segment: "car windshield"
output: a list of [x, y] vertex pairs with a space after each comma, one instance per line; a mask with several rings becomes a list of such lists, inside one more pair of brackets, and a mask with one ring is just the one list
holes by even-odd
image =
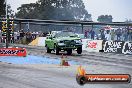
[[59, 32], [57, 33], [56, 33], [55, 37], [66, 37], [75, 36], [77, 35], [72, 32]]

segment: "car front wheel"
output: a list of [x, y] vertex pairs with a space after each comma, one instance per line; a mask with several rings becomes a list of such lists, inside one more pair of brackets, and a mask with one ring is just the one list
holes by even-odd
[[77, 49], [77, 53], [80, 54], [82, 53], [82, 47], [78, 47]]
[[56, 46], [56, 52], [55, 50], [56, 55], [59, 55], [59, 47]]
[[72, 53], [72, 49], [68, 49], [67, 52], [68, 55], [71, 55]]

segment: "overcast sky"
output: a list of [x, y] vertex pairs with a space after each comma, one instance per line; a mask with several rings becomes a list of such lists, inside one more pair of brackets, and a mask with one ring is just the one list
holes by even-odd
[[[96, 20], [98, 17], [98, 16], [103, 14], [104, 15], [109, 14], [107, 15], [112, 15], [114, 19], [112, 20], [115, 21], [125, 21], [127, 19], [132, 19], [132, 0], [83, 0], [85, 5], [85, 7], [88, 12], [88, 13], [92, 14], [92, 18], [94, 21], [98, 21]], [[8, 4], [10, 4], [11, 5], [13, 10], [16, 11], [17, 11], [17, 7], [19, 7], [22, 5], [20, 4], [33, 3], [37, 1], [38, 0], [8, 0]]]

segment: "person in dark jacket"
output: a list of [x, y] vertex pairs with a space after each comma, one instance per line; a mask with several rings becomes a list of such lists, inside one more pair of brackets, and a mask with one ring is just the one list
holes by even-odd
[[91, 39], [93, 39], [94, 41], [95, 31], [93, 30], [91, 30]]

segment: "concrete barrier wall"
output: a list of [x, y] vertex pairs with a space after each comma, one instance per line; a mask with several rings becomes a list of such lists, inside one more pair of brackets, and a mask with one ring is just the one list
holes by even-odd
[[[90, 52], [99, 52], [103, 50], [104, 52], [109, 53], [118, 53], [121, 54], [119, 53], [127, 54], [131, 54], [132, 56], [132, 42], [117, 41], [109, 41], [97, 40], [83, 39], [82, 40], [82, 45], [83, 43], [82, 49], [87, 51]], [[46, 37], [39, 37], [37, 38], [30, 43], [29, 45], [40, 46], [45, 46], [45, 41]]]
[[86, 50], [87, 41], [90, 39], [82, 39], [82, 45], [83, 43], [82, 48], [84, 50]]
[[38, 46], [45, 46], [45, 41], [46, 37], [39, 37], [38, 44]]
[[38, 45], [39, 37], [38, 37], [30, 43], [27, 45], [37, 46]]
[[[102, 40], [96, 40], [86, 39], [82, 39], [82, 45], [83, 43], [82, 49], [90, 52], [100, 52], [98, 51], [102, 50]], [[29, 45], [38, 46], [45, 46], [45, 41], [46, 37], [39, 37], [37, 38], [30, 43]]]
[[30, 43], [29, 45], [38, 46], [45, 46], [45, 41], [46, 37], [39, 37], [37, 38]]

